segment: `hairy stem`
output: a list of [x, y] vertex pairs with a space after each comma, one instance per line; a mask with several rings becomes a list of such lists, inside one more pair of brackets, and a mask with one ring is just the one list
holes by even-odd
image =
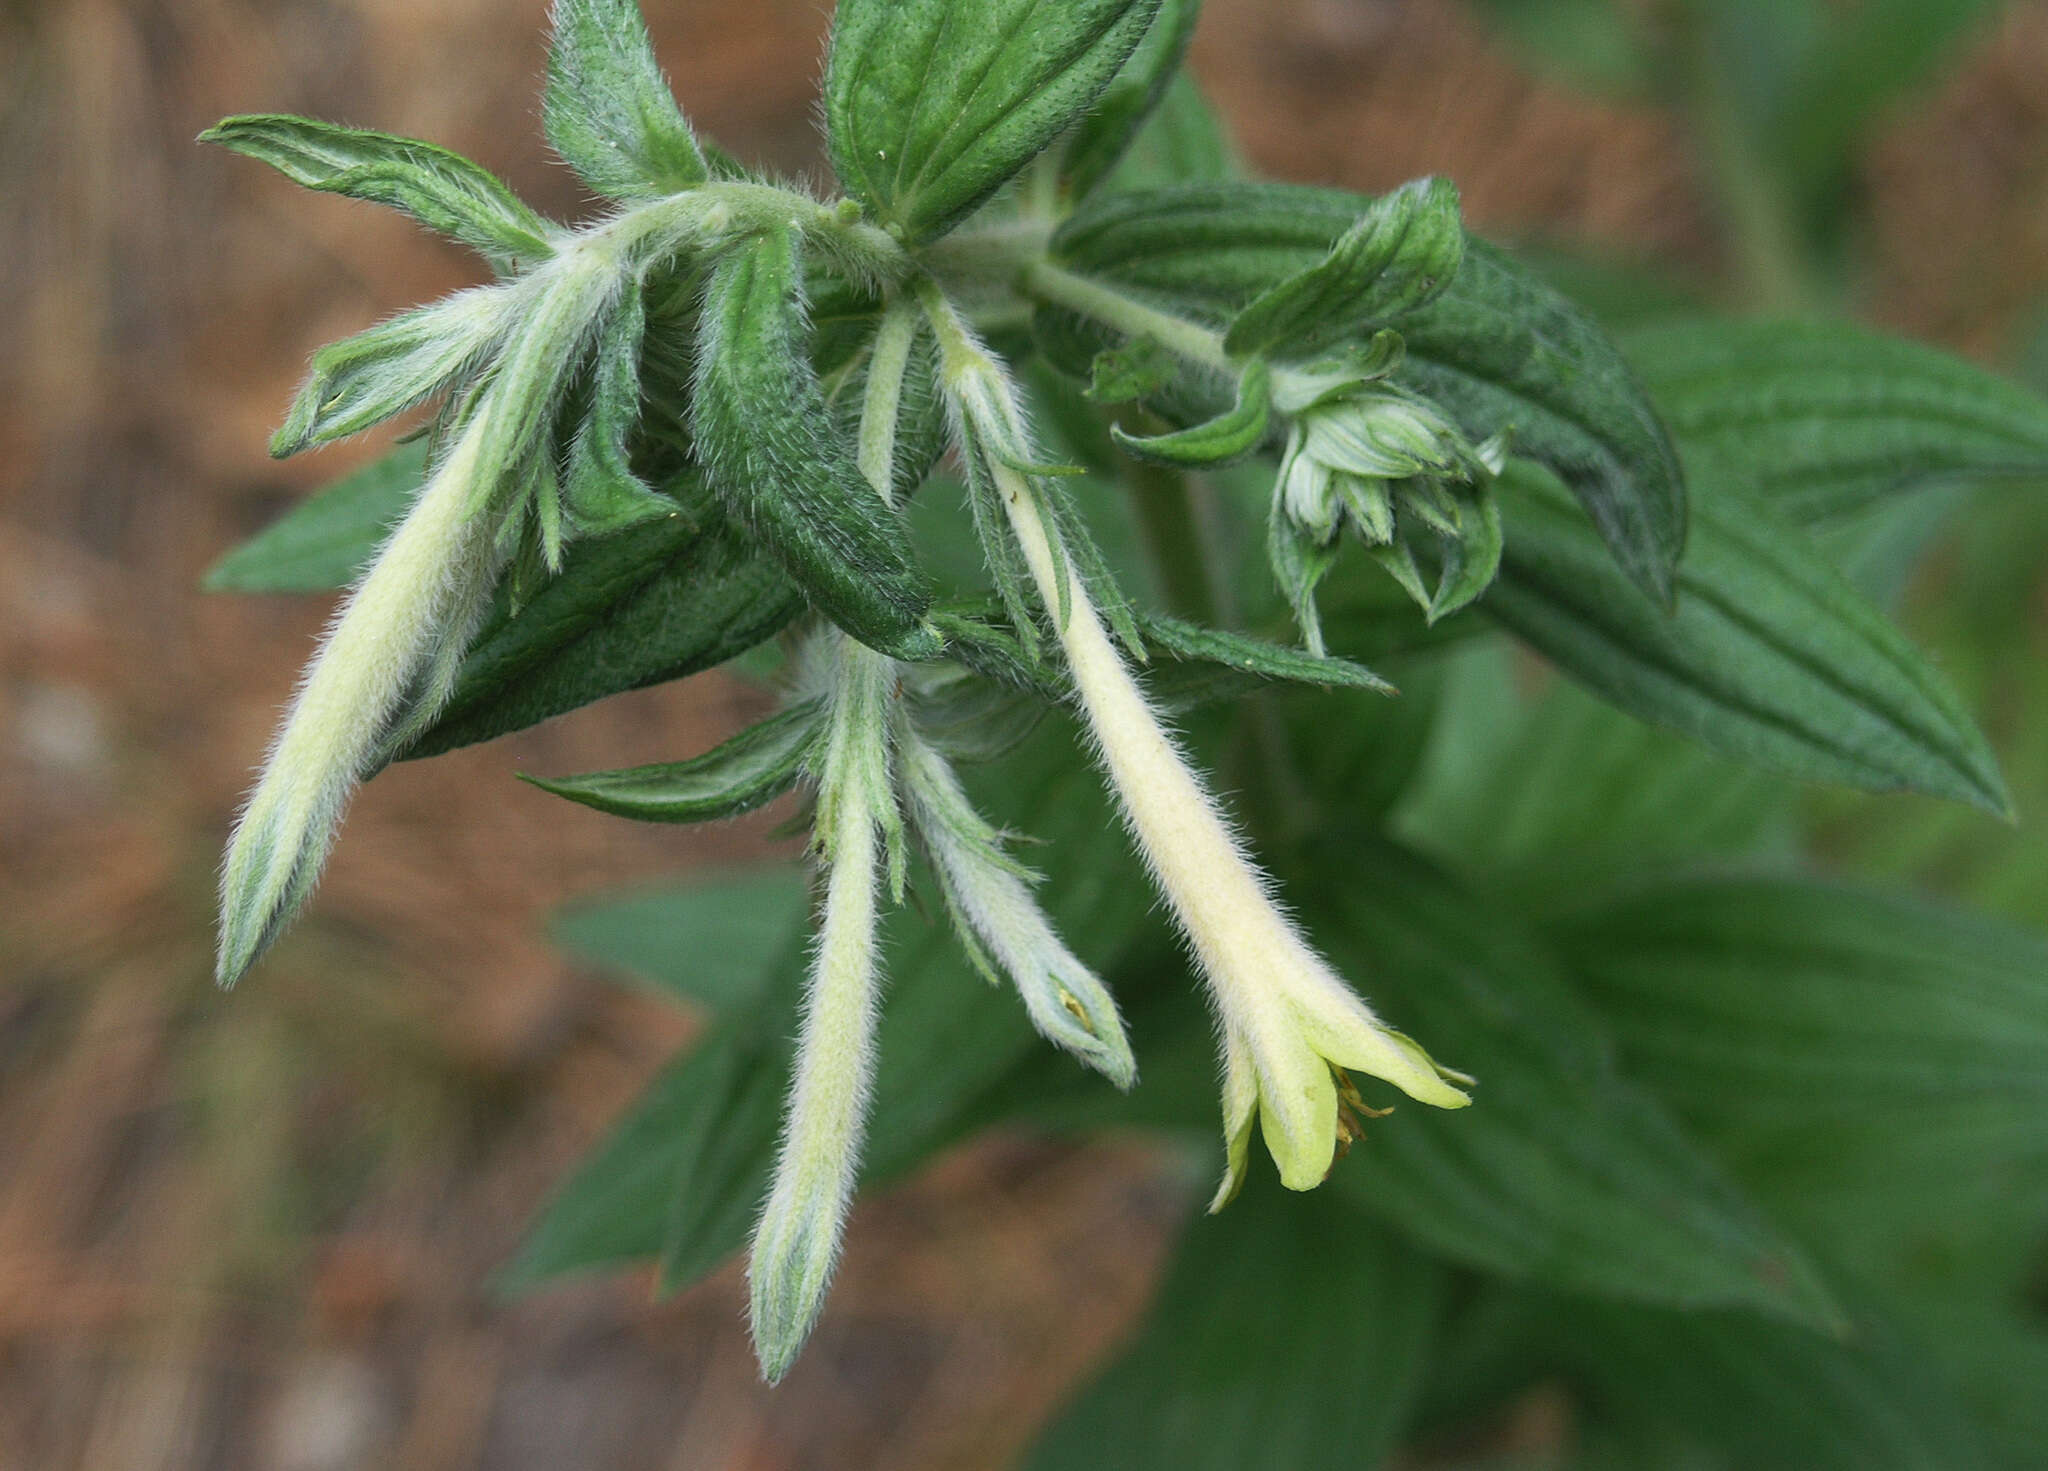
[[1019, 282], [1026, 295], [1039, 303], [1061, 306], [1133, 337], [1149, 337], [1188, 362], [1222, 373], [1235, 375], [1237, 368], [1225, 350], [1222, 335], [1196, 323], [1149, 306], [1112, 287], [1039, 260], [1025, 269]]

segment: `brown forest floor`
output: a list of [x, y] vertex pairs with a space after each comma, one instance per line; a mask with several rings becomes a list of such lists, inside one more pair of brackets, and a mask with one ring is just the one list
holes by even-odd
[[[315, 196], [188, 140], [226, 112], [294, 110], [431, 137], [474, 154], [547, 211], [575, 213], [575, 186], [538, 143], [543, 0], [17, 0], [0, 6], [0, 916], [0, 1471], [119, 1468], [973, 1468], [1001, 1464], [1138, 1311], [1185, 1202], [1143, 1151], [996, 1140], [863, 1207], [820, 1342], [774, 1396], [753, 1379], [734, 1272], [660, 1305], [636, 1277], [498, 1303], [486, 1284], [548, 1186], [691, 1028], [689, 1020], [569, 966], [539, 935], [550, 907], [609, 885], [774, 850], [774, 815], [709, 832], [640, 831], [509, 782], [507, 772], [621, 765], [703, 749], [751, 714], [757, 697], [716, 675], [616, 701], [515, 738], [387, 774], [362, 796], [310, 919], [233, 998], [207, 980], [213, 863], [235, 801], [325, 610], [310, 601], [204, 598], [194, 588], [210, 559], [365, 449], [274, 465], [262, 448], [311, 347], [471, 279], [466, 260], [391, 214]], [[1448, 0], [1212, 0], [1195, 61], [1256, 164], [1290, 177], [1376, 188], [1429, 170], [1453, 174], [1482, 227], [1551, 232], [1711, 273], [1720, 255], [1683, 146], [1657, 115], [1586, 102], [1527, 78]], [[1879, 204], [1868, 305], [1893, 324], [1993, 356], [2048, 257], [2041, 160], [2048, 157], [2048, 5], [2020, 5], [1870, 158]], [[658, 43], [692, 117], [740, 154], [798, 172], [814, 161], [809, 113], [822, 6], [812, 0], [651, 0]]]

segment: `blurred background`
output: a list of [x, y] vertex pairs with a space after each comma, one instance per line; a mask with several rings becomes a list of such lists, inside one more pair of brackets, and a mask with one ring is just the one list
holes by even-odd
[[[589, 208], [538, 137], [545, 0], [0, 0], [0, 1468], [971, 1468], [1007, 1464], [1043, 1418], [1131, 1326], [1188, 1199], [1169, 1169], [1141, 1148], [991, 1140], [861, 1207], [841, 1283], [812, 1352], [774, 1395], [755, 1382], [736, 1270], [660, 1304], [643, 1277], [591, 1283], [506, 1302], [490, 1284], [545, 1192], [693, 1027], [690, 1017], [570, 964], [545, 939], [546, 914], [567, 899], [686, 868], [791, 851], [772, 812], [707, 832], [637, 829], [518, 786], [508, 773], [620, 766], [700, 751], [762, 710], [761, 694], [718, 673], [605, 703], [516, 737], [388, 772], [365, 791], [310, 915], [232, 998], [209, 984], [213, 870], [235, 803], [326, 612], [317, 600], [205, 597], [196, 585], [215, 556], [379, 447], [369, 443], [277, 465], [263, 448], [313, 347], [476, 278], [471, 260], [392, 213], [314, 194], [191, 139], [224, 113], [287, 110], [434, 139], [481, 160], [547, 214]], [[1836, 0], [1693, 7], [1713, 35], [1642, 66], [1612, 24], [1675, 27], [1652, 0], [1210, 0], [1192, 62], [1253, 166], [1286, 178], [1376, 190], [1428, 171], [1455, 177], [1477, 227], [1531, 247], [1608, 310], [1640, 314], [1684, 302], [1851, 314], [2048, 383], [2048, 5]], [[743, 158], [797, 175], [819, 167], [811, 110], [826, 12], [819, 0], [646, 0], [658, 48], [692, 120]], [[2034, 539], [1995, 519], [1938, 558], [1908, 626], [1943, 651], [2005, 752], [2020, 801], [2048, 792], [2048, 599]], [[1844, 860], [2037, 920], [2048, 905], [2048, 841], [1996, 837], [1913, 805], [1821, 809]], [[1537, 1450], [1561, 1432], [1540, 1402], [1511, 1433]], [[1987, 575], [1969, 537], [2019, 548]], [[1970, 620], [2003, 630], [1996, 656], [1968, 640]], [[1811, 108], [1801, 78], [1836, 82]]]

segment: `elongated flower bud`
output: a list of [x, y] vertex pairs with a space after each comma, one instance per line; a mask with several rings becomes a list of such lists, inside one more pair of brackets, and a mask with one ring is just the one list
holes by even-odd
[[973, 808], [945, 758], [910, 729], [898, 740], [904, 788], [955, 919], [967, 940], [1012, 979], [1039, 1034], [1128, 1090], [1136, 1080], [1136, 1065], [1114, 1001], [1104, 983], [1067, 948], [1033, 896], [1027, 874], [1001, 851], [998, 834]]
[[749, 1253], [750, 1319], [758, 1360], [766, 1380], [777, 1383], [793, 1362], [822, 1310], [857, 1180], [873, 1069], [873, 1041], [878, 1008], [877, 891], [881, 870], [882, 804], [889, 802], [886, 707], [889, 660], [840, 637], [840, 665], [820, 783], [819, 842], [828, 866], [823, 914], [806, 997], [780, 1154]]
[[459, 655], [487, 604], [496, 569], [490, 518], [477, 512], [475, 479], [484, 420], [479, 416], [465, 429], [342, 608], [310, 666], [230, 842], [221, 882], [222, 912], [216, 977], [225, 986], [239, 978], [303, 905], [322, 868], [349, 797], [395, 724], [429, 718], [445, 699]]

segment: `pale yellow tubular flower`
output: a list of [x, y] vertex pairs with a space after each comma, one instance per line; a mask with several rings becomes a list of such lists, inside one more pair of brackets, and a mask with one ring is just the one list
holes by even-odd
[[1017, 463], [1029, 463], [1028, 442], [1010, 388], [963, 323], [934, 307], [947, 350], [948, 383], [964, 420], [992, 450], [986, 463], [1044, 606], [1052, 611], [1070, 675], [1130, 829], [1197, 958], [1224, 1034], [1226, 1136], [1230, 1162], [1212, 1209], [1227, 1203], [1241, 1182], [1249, 1121], [1255, 1109], [1284, 1184], [1300, 1191], [1319, 1185], [1334, 1162], [1341, 1122], [1337, 1068], [1357, 1069], [1388, 1081], [1420, 1102], [1458, 1108], [1470, 1101], [1456, 1084], [1472, 1080], [1438, 1067], [1415, 1042], [1387, 1028], [1313, 949], [1273, 897], [1270, 884], [1149, 703], [1038, 506], [1038, 497]]
[[478, 413], [465, 428], [344, 604], [308, 670], [231, 839], [221, 878], [222, 914], [217, 976], [222, 985], [236, 981], [303, 904], [319, 874], [352, 790], [377, 758], [380, 741], [401, 713], [418, 717], [422, 699], [438, 704], [449, 682], [435, 672], [445, 641], [473, 631], [480, 599], [488, 596], [495, 565], [491, 518], [476, 513], [478, 453], [487, 429], [487, 413]]
[[[1058, 556], [1023, 475], [998, 462], [992, 468], [1020, 544], [1047, 606], [1059, 607], [1061, 575], [1067, 577], [1068, 616], [1058, 635], [1102, 758], [1147, 861], [1197, 956], [1225, 1032], [1226, 1074], [1237, 1076], [1230, 1102], [1239, 1115], [1254, 1094], [1269, 1148], [1289, 1189], [1312, 1189], [1329, 1173], [1338, 1140], [1338, 1099], [1331, 1067], [1354, 1068], [1382, 1078], [1422, 1102], [1454, 1108], [1470, 1101], [1415, 1043], [1388, 1029], [1311, 948], [1271, 895], [1269, 885], [1147, 701], [1066, 558]], [[1233, 1194], [1243, 1151], [1234, 1149], [1238, 1160], [1217, 1203]], [[1229, 1133], [1242, 1132], [1242, 1122], [1230, 1119]]]

